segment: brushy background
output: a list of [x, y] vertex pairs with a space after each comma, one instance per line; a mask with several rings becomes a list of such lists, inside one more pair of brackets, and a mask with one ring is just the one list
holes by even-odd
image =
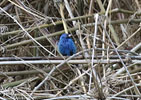
[[[65, 99], [75, 100], [140, 100], [141, 96], [141, 55], [141, 4], [141, 0], [62, 0], [64, 3], [60, 3], [60, 0], [0, 0], [0, 72], [0, 99], [5, 100], [54, 100], [67, 100]], [[57, 49], [57, 43], [61, 34], [65, 32], [62, 19], [65, 21], [65, 25], [74, 40], [77, 47], [77, 55], [73, 55], [72, 57], [64, 57], [60, 55]], [[65, 7], [62, 9], [65, 19], [61, 17], [60, 7], [61, 4]], [[97, 24], [96, 22], [96, 14], [98, 14]], [[43, 64], [39, 64], [38, 61], [43, 62]], [[111, 37], [107, 38], [107, 33]], [[115, 48], [113, 47], [112, 43], [114, 44]], [[117, 54], [118, 51], [119, 57]]]

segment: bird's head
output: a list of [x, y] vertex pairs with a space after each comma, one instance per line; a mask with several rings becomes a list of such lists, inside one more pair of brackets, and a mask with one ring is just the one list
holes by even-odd
[[71, 37], [71, 34], [67, 34], [65, 33], [61, 35], [60, 39], [66, 39]]

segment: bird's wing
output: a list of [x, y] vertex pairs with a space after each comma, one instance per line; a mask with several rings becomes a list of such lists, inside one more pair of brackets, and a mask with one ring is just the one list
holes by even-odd
[[62, 55], [69, 55], [69, 42], [68, 41], [60, 40], [58, 44], [58, 48], [59, 50]]
[[76, 53], [76, 47], [72, 39], [69, 39], [69, 46], [70, 52], [71, 50], [73, 54]]

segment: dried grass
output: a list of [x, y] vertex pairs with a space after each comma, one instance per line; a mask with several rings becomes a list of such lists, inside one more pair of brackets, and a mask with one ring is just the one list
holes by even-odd
[[[1, 86], [0, 91], [0, 99], [7, 100], [11, 99], [16, 100], [35, 100], [39, 99], [44, 100], [64, 100], [68, 99], [73, 100], [104, 100], [102, 99], [111, 100], [140, 100], [141, 96], [141, 67], [140, 69], [141, 61], [141, 16], [141, 2], [138, 0], [76, 0], [64, 0], [65, 6], [60, 9], [62, 3], [57, 3], [62, 0], [3, 0], [0, 4], [0, 12], [1, 16], [0, 25], [0, 83]], [[57, 51], [57, 43], [61, 34], [68, 31], [72, 34], [74, 40], [77, 46], [77, 53], [69, 57], [64, 57]]]

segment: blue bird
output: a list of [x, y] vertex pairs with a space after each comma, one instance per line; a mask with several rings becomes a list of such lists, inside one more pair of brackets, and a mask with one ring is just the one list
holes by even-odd
[[58, 48], [60, 53], [64, 56], [70, 56], [76, 53], [76, 47], [72, 39], [69, 35], [70, 34], [63, 33], [65, 34], [62, 34], [58, 43]]

